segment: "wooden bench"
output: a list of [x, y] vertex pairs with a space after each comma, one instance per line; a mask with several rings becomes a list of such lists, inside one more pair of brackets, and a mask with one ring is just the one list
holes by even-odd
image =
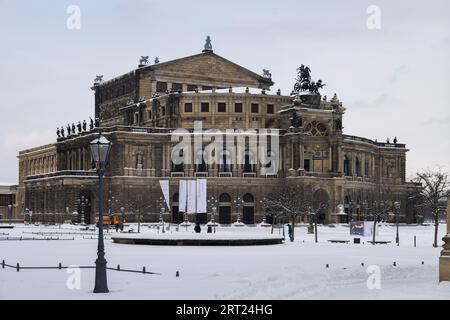
[[348, 243], [351, 241], [349, 240], [328, 240], [328, 242], [335, 243]]

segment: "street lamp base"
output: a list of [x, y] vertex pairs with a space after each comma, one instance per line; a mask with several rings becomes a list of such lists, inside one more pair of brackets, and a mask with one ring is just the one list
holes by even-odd
[[95, 263], [96, 263], [95, 286], [93, 293], [97, 293], [110, 293], [109, 292], [107, 284], [107, 268], [106, 270], [107, 261], [104, 259], [101, 260], [97, 259]]

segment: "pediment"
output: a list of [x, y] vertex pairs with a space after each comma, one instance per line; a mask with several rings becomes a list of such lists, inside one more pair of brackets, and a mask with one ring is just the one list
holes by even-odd
[[150, 66], [156, 78], [188, 79], [194, 82], [209, 84], [219, 87], [229, 87], [227, 86], [240, 87], [268, 88], [274, 83], [269, 79], [261, 76], [241, 66], [213, 53], [204, 53]]

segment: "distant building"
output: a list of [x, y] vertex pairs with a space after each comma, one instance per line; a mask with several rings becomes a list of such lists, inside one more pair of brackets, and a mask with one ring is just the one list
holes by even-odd
[[16, 200], [17, 192], [17, 185], [0, 185], [0, 220], [7, 220], [18, 219], [18, 213]]
[[[394, 139], [385, 143], [343, 134], [343, 118], [346, 110], [335, 94], [331, 100], [316, 94], [268, 94], [273, 85], [268, 69], [261, 75], [248, 70], [214, 53], [209, 45], [202, 53], [171, 61], [150, 65], [144, 60], [137, 69], [108, 81], [98, 76], [92, 88], [95, 94], [95, 113], [99, 127], [89, 129], [69, 128], [72, 134], [61, 135], [55, 143], [19, 152], [19, 191], [18, 202], [22, 213], [27, 208], [33, 211], [34, 219], [55, 221], [54, 215], [64, 215], [67, 219], [76, 211], [87, 222], [94, 222], [98, 206], [97, 193], [97, 177], [92, 165], [89, 144], [101, 131], [112, 143], [110, 164], [106, 177], [105, 204], [107, 212], [119, 212], [122, 206], [129, 214], [141, 209], [145, 220], [158, 220], [160, 208], [156, 201], [162, 196], [159, 179], [167, 179], [170, 183], [170, 212], [166, 213], [165, 220], [180, 224], [184, 218], [179, 209], [178, 187], [180, 179], [208, 179], [208, 198], [215, 197], [218, 201], [217, 221], [222, 224], [233, 223], [240, 214], [242, 222], [250, 225], [261, 222], [266, 215], [260, 201], [277, 188], [300, 184], [311, 193], [316, 203], [326, 202], [330, 205], [320, 222], [333, 223], [366, 218], [364, 203], [372, 203], [374, 199], [402, 200], [401, 221], [413, 222], [412, 206], [408, 205], [408, 194], [414, 186], [405, 180], [407, 147]], [[204, 144], [194, 146], [188, 155], [193, 159], [201, 159], [195, 164], [177, 164], [172, 161], [174, 143], [171, 139], [174, 129], [183, 128], [190, 132], [194, 131], [194, 121], [202, 121], [203, 129], [258, 129], [279, 130], [279, 148], [253, 149], [246, 147], [240, 156], [242, 161], [238, 164], [237, 155], [224, 144], [219, 153], [218, 163], [210, 165], [204, 162]], [[280, 168], [272, 174], [263, 173], [264, 166], [257, 160], [271, 153]], [[210, 219], [209, 214], [196, 216], [203, 223]], [[384, 135], [381, 122], [377, 134]], [[239, 133], [228, 135], [237, 140]]]

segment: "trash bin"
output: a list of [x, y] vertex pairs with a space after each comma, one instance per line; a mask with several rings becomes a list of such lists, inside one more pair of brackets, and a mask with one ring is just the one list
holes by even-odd
[[359, 238], [354, 238], [353, 241], [354, 244], [360, 244], [361, 243], [361, 239]]
[[208, 225], [207, 229], [207, 233], [212, 233], [212, 226], [210, 225]]
[[310, 225], [307, 227], [307, 233], [310, 234], [314, 234], [314, 226]]

